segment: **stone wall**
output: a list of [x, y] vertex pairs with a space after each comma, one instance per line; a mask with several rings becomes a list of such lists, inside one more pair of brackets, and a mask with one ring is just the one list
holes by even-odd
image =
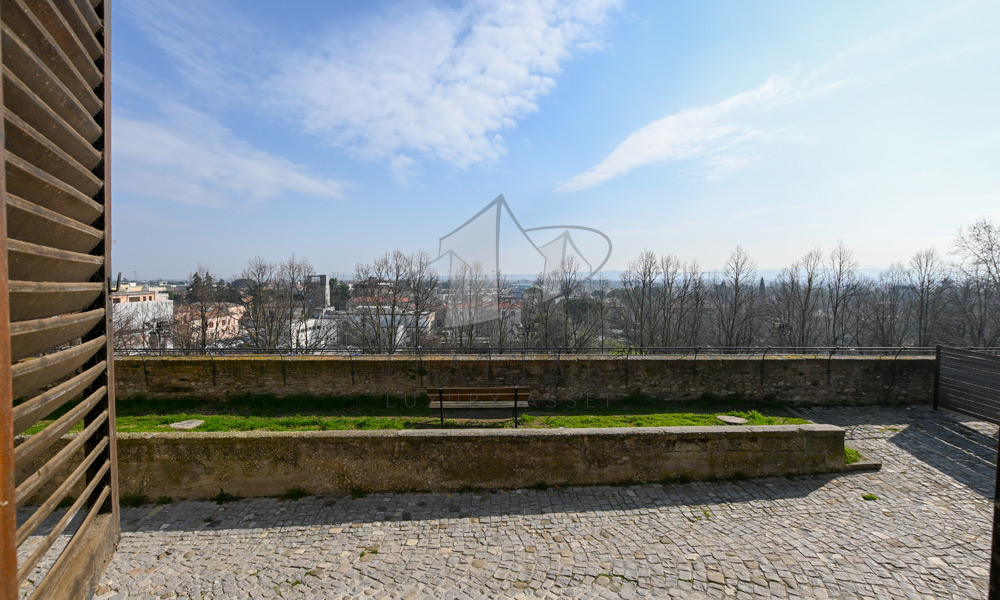
[[428, 387], [514, 385], [530, 387], [537, 399], [612, 399], [639, 393], [668, 400], [697, 398], [704, 394], [774, 399], [794, 405], [841, 405], [930, 403], [933, 397], [934, 359], [929, 357], [775, 357], [761, 358], [624, 357], [606, 358], [572, 357], [503, 358], [467, 357], [399, 358], [382, 356], [374, 357], [206, 357], [120, 358], [115, 360], [116, 390], [119, 397], [141, 394], [151, 397], [197, 397], [219, 399], [238, 394], [389, 395], [397, 397], [424, 393]]
[[[355, 489], [370, 492], [415, 491], [452, 491], [471, 488], [508, 489], [527, 487], [543, 482], [549, 485], [585, 485], [653, 482], [676, 478], [704, 479], [822, 473], [844, 470], [844, 430], [835, 426], [810, 424], [761, 427], [742, 426], [539, 430], [373, 431], [120, 434], [117, 439], [120, 493], [195, 499], [210, 498], [221, 491], [246, 497], [279, 495], [294, 487], [316, 494], [345, 494]], [[68, 436], [35, 462], [43, 462], [69, 440]]]

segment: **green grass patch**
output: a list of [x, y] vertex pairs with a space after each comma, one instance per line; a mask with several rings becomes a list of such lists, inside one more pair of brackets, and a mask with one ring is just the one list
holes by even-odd
[[[426, 394], [400, 398], [373, 396], [326, 397], [304, 395], [278, 398], [270, 395], [238, 395], [223, 401], [208, 401], [193, 398], [157, 399], [138, 396], [120, 398], [117, 402], [117, 430], [123, 433], [174, 432], [169, 423], [197, 419], [205, 422], [191, 431], [302, 431], [436, 429], [441, 428], [438, 412], [428, 406]], [[662, 401], [645, 395], [635, 395], [620, 400], [582, 399], [560, 402], [541, 400], [528, 405], [520, 415], [522, 425], [534, 428], [633, 427], [696, 426], [719, 425], [716, 415], [726, 414], [746, 418], [750, 425], [800, 424], [808, 422], [792, 415], [778, 402], [708, 397], [687, 401]], [[514, 426], [506, 411], [500, 411], [501, 418], [445, 419], [444, 428], [508, 428]], [[25, 433], [35, 434], [52, 421], [48, 419], [35, 425]], [[81, 431], [81, 422], [72, 431]], [[478, 413], [463, 413], [474, 417]]]
[[874, 494], [868, 493], [861, 496], [863, 500], [869, 501], [873, 501], [878, 500], [878, 496]]
[[861, 454], [857, 450], [845, 446], [845, 464], [853, 464], [859, 462], [862, 458]]
[[561, 403], [543, 402], [536, 408], [528, 410], [524, 417], [524, 424], [530, 427], [557, 428], [604, 427], [642, 427], [703, 426], [722, 425], [715, 415], [730, 415], [747, 419], [749, 425], [806, 424], [806, 420], [792, 416], [781, 404], [771, 401], [748, 401], [737, 399], [720, 399], [709, 397], [687, 401], [662, 401], [645, 395], [638, 395], [619, 400], [580, 400]]

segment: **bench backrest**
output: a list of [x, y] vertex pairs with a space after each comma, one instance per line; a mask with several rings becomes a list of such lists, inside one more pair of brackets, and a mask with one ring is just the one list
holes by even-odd
[[515, 397], [515, 389], [518, 400], [527, 401], [530, 396], [530, 389], [518, 387], [451, 387], [447, 388], [427, 388], [428, 400], [435, 401], [440, 398], [447, 402], [452, 401], [470, 402], [479, 401], [485, 402], [504, 401], [513, 401]]

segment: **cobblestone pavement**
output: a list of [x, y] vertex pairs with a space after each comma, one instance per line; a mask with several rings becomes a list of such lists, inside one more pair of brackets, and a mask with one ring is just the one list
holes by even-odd
[[812, 409], [804, 412], [809, 419], [848, 427], [850, 445], [884, 464], [880, 472], [725, 482], [447, 494], [375, 494], [365, 497], [310, 497], [296, 501], [253, 499], [220, 505], [210, 502], [183, 502], [123, 510], [123, 538], [98, 590], [97, 598], [405, 598], [558, 597], [581, 598], [637, 597], [718, 598], [974, 598], [987, 596], [991, 507], [997, 427], [918, 407]]

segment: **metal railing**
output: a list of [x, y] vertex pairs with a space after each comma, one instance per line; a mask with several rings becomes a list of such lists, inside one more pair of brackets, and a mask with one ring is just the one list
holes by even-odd
[[[548, 347], [544, 348], [502, 348], [432, 347], [387, 349], [381, 348], [334, 348], [312, 349], [276, 348], [237, 348], [215, 349], [181, 348], [116, 348], [116, 356], [265, 356], [461, 356], [594, 356], [628, 358], [636, 358], [658, 356], [697, 357], [776, 357], [801, 356], [830, 358], [849, 356], [929, 357], [935, 356], [935, 347], [837, 347], [753, 346], [733, 347], [688, 346], [684, 347], [597, 347], [575, 348]], [[1000, 354], [1000, 348], [970, 348], [968, 349], [993, 354]]]

